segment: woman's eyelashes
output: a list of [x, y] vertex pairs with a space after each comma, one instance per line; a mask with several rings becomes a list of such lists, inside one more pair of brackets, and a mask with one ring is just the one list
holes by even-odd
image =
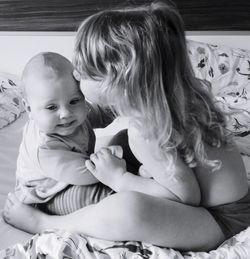
[[81, 100], [80, 98], [75, 98], [70, 101], [70, 105], [74, 105], [78, 104]]

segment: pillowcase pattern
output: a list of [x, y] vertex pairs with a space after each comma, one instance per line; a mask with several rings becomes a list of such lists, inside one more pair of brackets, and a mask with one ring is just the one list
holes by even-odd
[[201, 43], [188, 40], [188, 50], [190, 58], [196, 77], [211, 83], [212, 91], [216, 98], [223, 108], [231, 117], [231, 123], [227, 126], [237, 135], [250, 130], [250, 51], [239, 49], [230, 48], [225, 46], [221, 46]]
[[217, 103], [228, 116], [228, 129], [235, 135], [235, 139], [239, 142], [240, 145], [244, 144], [244, 149], [247, 149], [250, 156], [250, 50], [246, 50], [227, 47], [227, 46], [207, 44], [190, 40], [187, 40], [187, 46], [190, 59], [196, 77], [211, 84], [211, 90]]
[[21, 90], [19, 86], [20, 85], [20, 81], [18, 77], [10, 74], [4, 73], [0, 73], [0, 129], [8, 125], [12, 122], [13, 122], [20, 116], [23, 111], [24, 113], [24, 108], [22, 104], [22, 95]]

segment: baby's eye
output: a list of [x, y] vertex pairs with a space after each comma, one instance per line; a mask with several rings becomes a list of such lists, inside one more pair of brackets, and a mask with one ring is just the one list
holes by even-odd
[[55, 105], [49, 105], [45, 108], [48, 110], [52, 111], [57, 109], [57, 106]]
[[72, 99], [70, 102], [71, 105], [74, 105], [79, 103], [81, 99], [79, 98], [74, 98], [76, 99]]

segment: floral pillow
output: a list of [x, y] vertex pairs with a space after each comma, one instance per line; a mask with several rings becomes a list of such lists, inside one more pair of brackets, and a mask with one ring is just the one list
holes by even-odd
[[23, 111], [24, 113], [24, 108], [22, 104], [22, 97], [21, 90], [19, 86], [20, 85], [20, 81], [18, 77], [10, 74], [4, 73], [0, 73], [0, 129], [14, 121], [20, 116]]
[[214, 95], [218, 105], [228, 114], [228, 129], [233, 132], [237, 139], [243, 143], [247, 141], [244, 145], [248, 145], [249, 154], [250, 156], [250, 50], [246, 50], [217, 45], [202, 43], [190, 40], [188, 40], [187, 45], [190, 58], [196, 77], [211, 83], [211, 90]]

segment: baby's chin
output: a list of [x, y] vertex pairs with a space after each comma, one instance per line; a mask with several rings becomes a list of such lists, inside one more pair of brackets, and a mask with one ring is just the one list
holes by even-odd
[[47, 135], [54, 135], [67, 136], [71, 135], [76, 131], [79, 126], [79, 123], [78, 123], [75, 121], [71, 123], [59, 124], [57, 125], [54, 130], [45, 131], [44, 133]]

